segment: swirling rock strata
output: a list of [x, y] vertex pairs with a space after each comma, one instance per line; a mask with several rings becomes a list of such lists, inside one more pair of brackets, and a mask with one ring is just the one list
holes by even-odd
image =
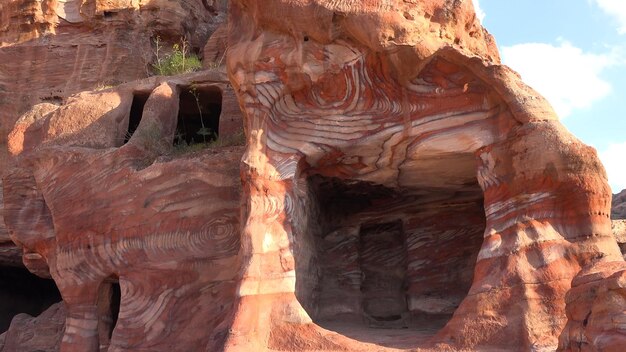
[[61, 341], [65, 327], [66, 311], [63, 303], [58, 303], [53, 305], [40, 315], [36, 317], [32, 317], [26, 314], [20, 314], [14, 318], [8, 331], [0, 336], [0, 351], [29, 351], [56, 352]]
[[[594, 150], [578, 141], [560, 124], [550, 105], [507, 67], [500, 65], [493, 39], [477, 22], [469, 1], [263, 1], [234, 0], [231, 5], [228, 69], [244, 112], [248, 142], [243, 161], [244, 193], [248, 201], [248, 214], [242, 236], [245, 268], [238, 293], [241, 298], [226, 349], [235, 351], [266, 350], [383, 350], [387, 348], [413, 348], [495, 350], [555, 350], [567, 321], [565, 296], [580, 269], [602, 262], [623, 261], [610, 227], [610, 192], [604, 170]], [[408, 327], [399, 331], [372, 329]]]
[[[609, 186], [596, 152], [563, 129], [549, 104], [499, 61], [496, 44], [475, 18], [470, 1], [233, 0], [228, 30], [228, 72], [244, 116], [246, 147], [222, 147], [184, 155], [172, 154], [172, 142], [187, 139], [177, 126], [197, 111], [215, 111], [219, 99], [229, 96], [223, 76], [213, 72], [170, 78], [154, 78], [98, 92], [84, 92], [69, 98], [65, 104], [39, 104], [22, 116], [11, 131], [8, 145], [16, 163], [4, 178], [5, 220], [13, 241], [23, 250], [23, 262], [32, 272], [55, 279], [66, 308], [65, 326], [56, 339], [60, 351], [219, 351], [551, 350], [618, 349], [623, 341], [623, 259], [611, 230]], [[232, 108], [211, 127], [224, 138], [239, 122]], [[29, 341], [7, 333], [0, 340], [6, 346], [25, 346]], [[219, 58], [222, 33], [207, 48], [207, 53]], [[66, 7], [65, 17], [76, 21], [75, 9]], [[230, 124], [222, 124], [225, 116], [234, 116]]]
[[[53, 278], [62, 294], [67, 313], [63, 337], [58, 339], [60, 346], [50, 346], [51, 350], [72, 351], [123, 351], [214, 350], [222, 345], [231, 320], [240, 268], [240, 190], [239, 165], [243, 147], [225, 146], [183, 154], [172, 150], [178, 123], [189, 124], [191, 120], [179, 122], [181, 113], [186, 113], [185, 98], [191, 88], [200, 96], [205, 92], [223, 97], [228, 95], [224, 75], [205, 72], [171, 78], [155, 78], [123, 85], [106, 91], [81, 93], [60, 107], [40, 107], [20, 120], [11, 134], [11, 152], [16, 156], [16, 164], [4, 178], [6, 222], [13, 239], [24, 250], [24, 264], [33, 272]], [[28, 343], [10, 333], [5, 338], [5, 346], [28, 347]], [[128, 130], [136, 114], [135, 108], [146, 92], [147, 98], [139, 112], [141, 118], [135, 130]], [[115, 287], [119, 287], [119, 303], [115, 303]]]

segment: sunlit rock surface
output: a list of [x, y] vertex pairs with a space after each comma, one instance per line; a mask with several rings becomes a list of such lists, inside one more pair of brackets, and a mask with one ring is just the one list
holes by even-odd
[[[69, 99], [67, 104], [54, 108], [38, 108], [18, 121], [9, 141], [10, 150], [16, 159], [15, 166], [4, 176], [5, 219], [13, 240], [23, 248], [24, 265], [42, 277], [52, 277], [63, 297], [67, 317], [63, 335], [50, 350], [72, 351], [123, 350], [133, 351], [216, 350], [223, 344], [235, 304], [240, 264], [240, 190], [239, 163], [243, 150], [236, 140], [229, 141], [229, 121], [241, 122], [239, 110], [234, 113], [226, 104], [232, 104], [233, 96], [223, 75], [212, 71], [171, 78], [153, 78], [98, 92], [84, 92]], [[173, 145], [188, 126], [198, 126], [200, 118], [220, 134], [215, 146], [203, 149]], [[13, 351], [10, 346], [29, 348], [34, 342], [10, 331], [5, 337], [5, 351]]]
[[0, 107], [0, 166], [4, 166], [6, 138], [18, 116], [34, 105], [41, 102], [58, 103], [74, 93], [99, 87], [111, 86], [149, 76], [156, 51], [154, 39], [161, 37], [161, 55], [182, 38], [186, 38], [193, 49], [201, 50], [210, 34], [225, 20], [227, 0], [182, 0], [178, 1], [156, 0], [62, 0], [2, 0], [0, 4]]
[[626, 289], [626, 262], [613, 262], [611, 263], [600, 263], [584, 269], [575, 278], [572, 282], [572, 288], [566, 295], [568, 322], [560, 337], [560, 350], [575, 351], [622, 351], [626, 345]]
[[379, 350], [393, 348], [554, 350], [567, 321], [565, 296], [575, 275], [583, 268], [598, 262], [623, 261], [610, 229], [610, 189], [595, 151], [579, 142], [562, 127], [549, 104], [508, 68], [500, 65], [494, 42], [476, 20], [469, 1], [366, 1], [357, 3], [340, 1], [236, 1], [231, 4], [228, 68], [243, 109], [249, 138], [243, 166], [244, 188], [250, 211], [242, 236], [245, 264], [232, 334], [225, 347], [229, 350], [291, 349], [296, 350]]
[[[32, 348], [66, 351], [486, 351], [621, 350], [624, 339], [624, 264], [611, 223], [611, 196], [605, 172], [593, 148], [584, 145], [561, 126], [548, 102], [524, 84], [516, 73], [500, 64], [495, 41], [478, 23], [470, 1], [418, 1], [232, 0], [228, 26], [220, 26], [209, 40], [200, 41], [207, 71], [168, 78], [155, 77], [102, 90], [81, 92], [57, 103], [28, 104], [8, 135], [8, 150], [13, 159], [3, 178], [6, 232], [32, 274], [53, 279], [64, 300], [33, 319], [19, 314], [0, 338], [0, 352]], [[82, 16], [65, 1], [63, 18], [77, 22]], [[206, 149], [186, 146], [216, 137], [218, 141]], [[190, 3], [151, 1], [165, 9]], [[107, 1], [107, 6], [136, 6], [135, 2]], [[230, 82], [217, 68], [224, 57]]]

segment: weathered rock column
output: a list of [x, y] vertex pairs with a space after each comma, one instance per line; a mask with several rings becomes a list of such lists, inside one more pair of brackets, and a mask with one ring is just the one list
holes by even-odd
[[[558, 337], [567, 322], [564, 293], [569, 290], [572, 279], [585, 266], [601, 261], [613, 261], [622, 259], [610, 231], [608, 185], [600, 175], [604, 173], [594, 150], [576, 141], [554, 121], [530, 122], [519, 128], [504, 142], [484, 148], [477, 153], [482, 163], [478, 171], [479, 179], [485, 194], [485, 208], [487, 223], [483, 245], [476, 266], [473, 285], [467, 297], [448, 325], [439, 335], [445, 341], [458, 343], [462, 345], [515, 346], [525, 349], [550, 349], [556, 346]], [[532, 147], [540, 142], [543, 148]]]
[[[297, 288], [303, 282], [315, 287], [315, 265], [307, 248], [316, 214], [297, 213], [298, 206], [312, 198], [303, 191], [306, 177], [314, 175], [338, 179], [345, 183], [364, 182], [423, 197], [439, 194], [473, 194], [477, 179], [483, 192], [486, 227], [470, 290], [447, 325], [425, 345], [442, 344], [441, 348], [554, 349], [566, 321], [564, 298], [576, 273], [589, 264], [622, 260], [610, 231], [609, 206], [610, 195], [604, 172], [595, 152], [574, 138], [560, 124], [548, 102], [523, 83], [517, 74], [499, 63], [492, 39], [477, 23], [468, 2], [420, 1], [409, 4], [399, 1], [346, 2], [314, 1], [306, 3], [284, 0], [263, 2], [236, 0], [232, 6], [228, 64], [229, 73], [246, 119], [248, 150], [242, 177], [248, 185], [248, 220], [243, 238], [251, 243], [243, 248], [248, 262], [240, 292], [242, 299], [238, 314], [255, 323], [248, 327], [240, 317], [231, 346], [255, 348], [298, 348], [298, 336], [306, 336], [312, 349], [364, 349], [362, 342], [322, 330], [304, 315], [303, 309], [315, 320], [316, 307]], [[294, 257], [296, 272], [295, 283], [284, 283], [290, 267], [281, 267], [285, 253]], [[411, 251], [407, 262], [420, 266], [420, 251]], [[262, 288], [265, 280], [281, 294]], [[411, 347], [424, 347], [423, 343], [413, 339]]]

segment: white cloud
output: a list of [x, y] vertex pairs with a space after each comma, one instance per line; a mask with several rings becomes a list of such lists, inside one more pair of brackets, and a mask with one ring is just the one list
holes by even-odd
[[601, 54], [587, 53], [563, 40], [558, 46], [544, 43], [524, 43], [502, 48], [502, 62], [520, 73], [525, 82], [547, 98], [561, 118], [567, 117], [573, 110], [589, 108], [592, 104], [610, 94], [612, 88], [610, 83], [599, 76], [603, 70], [617, 63], [615, 53]]
[[617, 193], [626, 188], [626, 140], [625, 142], [612, 144], [605, 150], [599, 153], [600, 158], [606, 169], [613, 193]]
[[618, 21], [619, 24], [618, 31], [621, 34], [626, 34], [626, 0], [594, 0], [602, 10], [611, 16], [615, 17]]
[[481, 23], [482, 23], [486, 15], [484, 11], [481, 8], [479, 2], [479, 0], [472, 0], [476, 14], [477, 17]]

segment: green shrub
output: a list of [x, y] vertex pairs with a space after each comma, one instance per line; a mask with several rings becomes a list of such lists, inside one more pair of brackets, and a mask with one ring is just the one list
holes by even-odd
[[211, 149], [227, 147], [234, 146], [241, 146], [245, 145], [245, 135], [242, 129], [237, 133], [228, 136], [217, 138], [213, 135], [213, 140], [206, 142], [197, 143], [193, 143], [188, 144], [183, 140], [175, 144], [173, 148], [173, 155], [179, 155], [197, 152], [206, 149]]
[[181, 39], [181, 44], [174, 44], [172, 47], [172, 52], [164, 56], [161, 55], [162, 47], [160, 37], [157, 36], [155, 40], [156, 50], [156, 63], [152, 64], [154, 71], [157, 75], [162, 75], [167, 76], [181, 74], [196, 71], [202, 68], [202, 64], [198, 56], [193, 53], [189, 53], [188, 43], [185, 38]]
[[104, 83], [98, 83], [93, 89], [94, 91], [98, 91], [107, 90], [112, 88], [116, 86], [113, 85]]

